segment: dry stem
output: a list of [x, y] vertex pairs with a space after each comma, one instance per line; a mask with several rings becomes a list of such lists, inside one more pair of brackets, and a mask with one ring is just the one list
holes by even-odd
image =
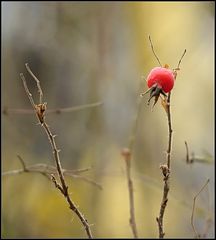
[[[159, 238], [164, 238], [165, 233], [163, 229], [163, 219], [165, 210], [167, 205], [168, 199], [168, 194], [170, 189], [170, 185], [169, 180], [171, 168], [170, 169], [171, 163], [171, 159], [172, 139], [172, 135], [173, 129], [172, 131], [171, 113], [170, 104], [171, 92], [169, 92], [167, 99], [165, 102], [166, 105], [165, 108], [167, 114], [168, 124], [168, 140], [167, 157], [166, 164], [160, 166], [162, 173], [164, 177], [163, 182], [164, 180], [163, 195], [160, 207], [159, 216], [156, 218], [157, 224], [158, 222]], [[183, 58], [186, 52], [186, 49], [185, 49], [178, 63], [177, 68], [173, 70], [173, 72], [175, 80], [176, 80], [177, 75], [177, 71], [180, 70], [180, 65]], [[151, 39], [149, 37], [149, 39], [151, 43]], [[157, 56], [155, 53], [154, 54]]]
[[171, 93], [168, 94], [167, 103], [167, 108], [168, 126], [169, 137], [168, 141], [167, 158], [167, 160], [166, 165], [161, 165], [161, 167], [160, 167], [164, 176], [164, 181], [163, 196], [160, 208], [159, 217], [156, 218], [158, 224], [159, 234], [159, 238], [163, 238], [165, 234], [163, 228], [163, 219], [165, 210], [168, 200], [168, 195], [170, 188], [169, 184], [170, 166], [171, 154], [172, 136], [172, 127], [171, 120], [170, 101]]
[[202, 157], [194, 156], [193, 152], [190, 157], [189, 149], [188, 144], [185, 140], [186, 154], [186, 163], [189, 164], [193, 164], [195, 162], [207, 164], [211, 164], [213, 163], [213, 159], [212, 156], [204, 157]]
[[191, 218], [191, 225], [194, 232], [196, 238], [199, 238], [200, 236], [196, 230], [194, 224], [194, 215], [195, 207], [196, 199], [203, 190], [207, 185], [209, 183], [210, 179], [207, 179], [207, 180], [200, 190], [199, 191], [195, 196], [193, 200], [193, 204]]
[[[57, 173], [56, 168], [56, 167], [49, 165], [41, 163], [36, 164], [28, 166], [27, 167], [23, 159], [18, 155], [19, 156], [17, 156], [21, 163], [23, 168], [21, 169], [17, 169], [3, 172], [2, 175], [3, 176], [15, 175], [25, 173], [39, 173], [43, 175], [49, 179], [50, 181], [51, 175], [52, 175]], [[75, 179], [79, 179], [84, 181], [95, 186], [99, 189], [101, 190], [103, 189], [101, 185], [102, 184], [100, 184], [89, 178], [84, 176], [81, 176], [79, 173], [85, 172], [91, 169], [89, 168], [82, 168], [84, 169], [70, 170], [66, 169], [62, 169], [64, 175], [69, 176]]]
[[[137, 132], [138, 120], [141, 108], [141, 99], [139, 96], [137, 106], [137, 111], [135, 116], [134, 123], [132, 131], [132, 135], [130, 137], [128, 148], [126, 148], [122, 150], [122, 154], [125, 160], [126, 168], [126, 174], [128, 186], [129, 200], [130, 216], [129, 221], [134, 238], [138, 238], [138, 233], [135, 218], [135, 211], [134, 200], [133, 183], [131, 175], [131, 162], [135, 140], [136, 134]], [[140, 84], [139, 88], [141, 88], [142, 84], [142, 82], [140, 82]]]
[[[102, 104], [102, 102], [96, 102], [94, 103], [87, 104], [71, 107], [66, 108], [62, 108], [50, 109], [46, 110], [46, 114], [53, 113], [59, 114], [64, 113], [68, 113], [83, 110], [94, 107], [101, 106]], [[3, 112], [3, 114], [7, 115], [12, 114], [33, 114], [34, 112], [34, 110], [30, 109], [16, 109], [4, 107]]]
[[35, 104], [31, 94], [27, 86], [25, 78], [23, 74], [21, 72], [20, 76], [23, 82], [24, 87], [27, 95], [33, 108], [40, 123], [47, 135], [51, 145], [56, 166], [60, 181], [60, 185], [57, 181], [54, 176], [55, 175], [52, 175], [52, 179], [55, 184], [55, 185], [60, 191], [63, 194], [67, 201], [71, 210], [74, 211], [82, 223], [89, 238], [92, 238], [92, 234], [88, 222], [83, 215], [78, 209], [74, 202], [72, 201], [68, 191], [68, 187], [65, 180], [63, 173], [63, 171], [60, 160], [59, 155], [60, 150], [58, 150], [56, 144], [55, 139], [55, 135], [52, 134], [46, 122], [45, 121], [45, 116], [44, 116], [46, 109], [46, 103], [42, 103], [42, 97], [43, 95], [39, 80], [37, 79], [30, 69], [27, 63], [25, 65], [28, 71], [32, 76], [36, 82], [37, 84], [39, 95], [39, 104], [37, 105]]
[[131, 176], [131, 150], [127, 148], [126, 148], [122, 150], [122, 154], [125, 160], [126, 166], [126, 173], [128, 186], [129, 200], [130, 216], [129, 221], [134, 238], [138, 238], [138, 234], [136, 225], [135, 216], [134, 198], [133, 185], [132, 179]]
[[155, 53], [152, 41], [150, 36], [149, 34], [149, 39], [152, 51], [160, 66], [162, 67], [162, 65], [156, 53]]

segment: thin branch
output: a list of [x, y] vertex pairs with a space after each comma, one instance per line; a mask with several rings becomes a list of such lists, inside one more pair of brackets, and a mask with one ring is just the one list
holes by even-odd
[[131, 134], [129, 143], [128, 147], [131, 151], [132, 152], [134, 147], [135, 139], [137, 133], [138, 121], [141, 110], [142, 103], [142, 99], [139, 97], [137, 101], [138, 101], [137, 106], [137, 111], [135, 116], [134, 123], [132, 130], [132, 134]]
[[130, 217], [129, 221], [132, 231], [134, 238], [138, 238], [138, 234], [136, 225], [135, 216], [134, 198], [133, 189], [133, 183], [131, 177], [131, 150], [127, 148], [126, 148], [122, 150], [122, 155], [124, 158], [126, 165], [126, 173], [128, 185], [129, 198], [130, 212]]
[[168, 169], [170, 169], [171, 153], [172, 137], [172, 132], [173, 132], [172, 128], [171, 115], [170, 105], [171, 91], [168, 95], [167, 103], [168, 113], [167, 111], [168, 123], [169, 138], [168, 142], [167, 157], [167, 163]]
[[21, 163], [23, 167], [24, 172], [25, 171], [29, 171], [28, 170], [23, 159], [22, 160], [21, 156], [17, 155], [17, 156]]
[[25, 78], [23, 74], [24, 73], [20, 73], [20, 76], [23, 82], [24, 88], [26, 92], [30, 102], [34, 110], [36, 110], [36, 104], [35, 104], [33, 99], [32, 96], [32, 95], [29, 90], [27, 86]]
[[25, 65], [27, 70], [29, 73], [33, 78], [36, 82], [38, 90], [39, 96], [39, 104], [42, 104], [43, 97], [43, 93], [41, 88], [40, 83], [36, 76], [34, 75], [29, 66], [27, 62]]
[[191, 164], [195, 162], [206, 164], [212, 164], [213, 162], [213, 158], [211, 157], [202, 157], [194, 156], [194, 154], [191, 154], [191, 157], [189, 153], [189, 148], [187, 143], [185, 140], [186, 154], [186, 162], [187, 164]]
[[6, 171], [2, 173], [2, 176], [11, 175], [15, 175], [20, 174], [26, 172], [24, 169], [15, 169], [17, 170]]
[[[168, 124], [168, 138], [167, 157], [166, 164], [160, 166], [160, 168], [164, 177], [163, 182], [164, 180], [163, 195], [160, 207], [159, 216], [156, 218], [157, 224], [158, 222], [159, 238], [164, 238], [165, 233], [163, 227], [163, 223], [164, 213], [167, 205], [168, 199], [168, 194], [170, 189], [170, 185], [169, 181], [171, 169], [171, 160], [172, 140], [172, 134], [173, 132], [172, 127], [170, 103], [171, 101], [171, 92], [169, 92], [166, 100], [163, 104], [167, 114]], [[186, 52], [186, 49], [180, 59], [176, 69], [173, 70], [175, 80], [176, 80], [177, 74], [177, 70], [179, 70], [180, 64]]]
[[160, 66], [162, 67], [162, 65], [159, 59], [159, 58], [155, 52], [154, 49], [152, 41], [150, 36], [149, 34], [149, 39], [152, 51]]
[[51, 147], [53, 151], [53, 154], [56, 166], [60, 181], [61, 185], [61, 188], [58, 187], [57, 183], [54, 178], [52, 178], [56, 186], [64, 196], [66, 199], [68, 203], [71, 210], [74, 211], [82, 223], [89, 238], [92, 238], [92, 234], [88, 222], [83, 215], [78, 209], [74, 202], [71, 199], [68, 191], [68, 187], [65, 180], [63, 173], [59, 156], [59, 151], [56, 146], [55, 137], [51, 132], [46, 122], [45, 123], [45, 118], [44, 116], [46, 108], [46, 104], [42, 102], [42, 96], [43, 96], [39, 81], [34, 75], [31, 71], [27, 64], [25, 65], [27, 69], [37, 83], [38, 90], [40, 97], [39, 96], [40, 103], [37, 105], [35, 105], [31, 94], [28, 88], [24, 77], [23, 74], [20, 74], [22, 81], [23, 79], [23, 84], [27, 95], [33, 107], [36, 111], [36, 115], [40, 121], [41, 125], [46, 133], [50, 142]]
[[[18, 157], [22, 164], [23, 168], [9, 171], [6, 171], [2, 173], [2, 176], [15, 175], [28, 172], [29, 173], [39, 173], [43, 175], [49, 179], [50, 181], [51, 174], [57, 174], [56, 167], [49, 165], [41, 163], [36, 164], [28, 166], [27, 167], [23, 159], [18, 155], [17, 157]], [[75, 179], [79, 179], [90, 184], [91, 184], [101, 190], [103, 189], [101, 185], [93, 180], [87, 177], [79, 175], [79, 173], [85, 172], [91, 169], [92, 168], [85, 168], [81, 169], [73, 170], [66, 169], [62, 169], [62, 173], [63, 172], [65, 176], [69, 176]]]
[[185, 49], [178, 63], [177, 68], [178, 69], [180, 69], [180, 65], [183, 58], [186, 53], [186, 49]]
[[67, 174], [71, 173], [74, 174], [78, 174], [84, 172], [86, 172], [92, 169], [92, 167], [87, 167], [89, 168], [84, 168], [71, 170], [67, 169], [63, 169], [64, 173]]
[[206, 238], [209, 231], [213, 224], [213, 220], [211, 215], [212, 215], [210, 208], [210, 198], [209, 185], [207, 185], [207, 189], [208, 205], [208, 217], [206, 219], [205, 228], [203, 234], [202, 232], [202, 237], [205, 238]]
[[[126, 173], [128, 185], [129, 200], [130, 216], [129, 221], [132, 231], [134, 238], [138, 238], [138, 233], [135, 218], [135, 211], [134, 200], [133, 183], [131, 175], [131, 162], [132, 156], [137, 130], [139, 115], [140, 115], [142, 99], [139, 97], [137, 101], [137, 111], [135, 116], [134, 123], [132, 130], [132, 134], [131, 134], [128, 146], [129, 147], [122, 150], [122, 154], [124, 158], [126, 165]], [[139, 91], [142, 85], [142, 81], [140, 81], [140, 82]]]
[[163, 229], [163, 220], [165, 209], [167, 205], [168, 199], [168, 195], [170, 188], [169, 180], [170, 172], [171, 151], [172, 141], [172, 131], [173, 133], [171, 119], [170, 102], [171, 92], [169, 92], [167, 100], [167, 107], [168, 127], [168, 136], [169, 134], [168, 140], [167, 157], [167, 161], [165, 165], [161, 165], [160, 167], [162, 171], [164, 178], [164, 184], [162, 201], [160, 206], [160, 210], [159, 215], [156, 219], [158, 224], [159, 234], [159, 238], [164, 238], [165, 233]]
[[190, 163], [189, 155], [189, 151], [187, 142], [185, 140], [186, 153], [186, 163]]
[[205, 164], [212, 164], [213, 163], [213, 159], [212, 158], [208, 158], [193, 156], [195, 157], [193, 157], [190, 159], [191, 163], [194, 162]]
[[191, 225], [194, 232], [196, 238], [199, 238], [200, 236], [196, 230], [194, 224], [194, 215], [195, 207], [196, 199], [203, 190], [207, 185], [209, 183], [210, 179], [207, 179], [207, 181], [205, 183], [199, 191], [195, 196], [193, 200], [193, 204], [191, 218]]
[[86, 104], [72, 107], [64, 108], [55, 109], [51, 109], [47, 112], [50, 113], [54, 113], [58, 114], [63, 113], [73, 112], [83, 110], [94, 107], [100, 106], [104, 103], [100, 102], [96, 102], [94, 103]]
[[[66, 113], [74, 112], [91, 108], [95, 107], [100, 106], [104, 103], [101, 102], [97, 102], [93, 103], [87, 104], [75, 106], [74, 107], [62, 108], [50, 109], [46, 110], [47, 115], [48, 114], [53, 113], [57, 114]], [[35, 112], [31, 109], [16, 109], [4, 107], [3, 112], [3, 114], [7, 115], [12, 114], [32, 114]]]
[[100, 186], [102, 185], [89, 178], [84, 176], [74, 174], [70, 173], [65, 174], [74, 178], [80, 179], [93, 185], [97, 187], [98, 189], [103, 190], [102, 186]]

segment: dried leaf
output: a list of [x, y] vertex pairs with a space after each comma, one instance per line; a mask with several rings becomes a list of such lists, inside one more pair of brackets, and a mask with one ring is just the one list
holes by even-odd
[[168, 104], [166, 98], [161, 98], [161, 103], [166, 112], [167, 114], [168, 112]]

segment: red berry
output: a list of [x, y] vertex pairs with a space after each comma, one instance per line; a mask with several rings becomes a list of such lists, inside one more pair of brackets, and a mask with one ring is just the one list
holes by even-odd
[[174, 77], [173, 72], [169, 69], [162, 67], [156, 67], [152, 69], [147, 78], [147, 84], [150, 89], [153, 85], [158, 85], [156, 86], [160, 88], [166, 93], [167, 93], [171, 91], [174, 85]]
[[173, 72], [169, 69], [165, 67], [156, 67], [152, 69], [147, 78], [147, 84], [150, 89], [141, 95], [142, 96], [150, 91], [150, 97], [148, 101], [148, 105], [153, 97], [155, 97], [155, 100], [153, 106], [156, 104], [161, 93], [164, 97], [166, 97], [166, 93], [170, 92], [172, 89], [174, 85], [174, 82], [175, 78]]

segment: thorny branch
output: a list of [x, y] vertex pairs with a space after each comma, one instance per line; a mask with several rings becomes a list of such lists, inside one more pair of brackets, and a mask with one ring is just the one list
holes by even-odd
[[[160, 207], [159, 216], [156, 218], [157, 224], [158, 222], [159, 238], [164, 238], [165, 233], [163, 229], [163, 223], [164, 213], [167, 205], [168, 199], [168, 194], [170, 189], [170, 185], [169, 180], [171, 168], [170, 167], [171, 163], [171, 159], [172, 139], [172, 135], [173, 131], [172, 128], [171, 113], [170, 104], [171, 92], [169, 92], [167, 99], [166, 101], [165, 99], [165, 105], [163, 101], [162, 104], [166, 110], [168, 122], [168, 140], [167, 157], [166, 164], [161, 165], [160, 168], [164, 177], [163, 182], [164, 180], [163, 195]], [[186, 49], [185, 49], [179, 61], [176, 69], [174, 69], [173, 73], [176, 80], [177, 74], [177, 70], [179, 70], [180, 64], [186, 52]]]
[[193, 204], [191, 218], [191, 225], [194, 232], [196, 238], [200, 238], [200, 234], [196, 231], [194, 224], [194, 215], [195, 207], [196, 199], [199, 195], [204, 189], [207, 185], [209, 183], [210, 179], [207, 179], [207, 180], [200, 190], [199, 191], [195, 196], [193, 200]]
[[[50, 180], [51, 179], [51, 175], [53, 175], [57, 173], [56, 167], [49, 165], [41, 163], [36, 164], [28, 166], [27, 167], [23, 159], [18, 155], [17, 156], [21, 163], [23, 168], [21, 169], [17, 169], [3, 172], [2, 175], [3, 176], [15, 175], [25, 173], [39, 173], [43, 175], [49, 179]], [[70, 170], [66, 169], [62, 169], [64, 175], [67, 176], [71, 177], [75, 179], [77, 179], [75, 178], [82, 180], [95, 186], [99, 189], [101, 190], [103, 189], [101, 185], [102, 184], [100, 184], [89, 178], [84, 176], [81, 176], [80, 173], [85, 172], [90, 170], [90, 168], [82, 168], [84, 169]]]
[[168, 94], [167, 103], [167, 108], [168, 126], [168, 130], [169, 134], [168, 143], [167, 156], [167, 160], [166, 164], [160, 166], [162, 173], [164, 177], [164, 181], [163, 196], [160, 208], [159, 216], [156, 219], [158, 224], [159, 234], [159, 238], [163, 238], [165, 234], [163, 230], [163, 219], [165, 210], [168, 200], [168, 195], [170, 187], [169, 184], [170, 167], [171, 153], [172, 135], [171, 113], [170, 108], [170, 99], [171, 93]]
[[24, 87], [27, 95], [33, 108], [40, 123], [47, 135], [51, 145], [56, 166], [58, 174], [60, 181], [60, 185], [55, 178], [56, 177], [52, 177], [52, 179], [55, 184], [55, 185], [60, 191], [63, 194], [67, 201], [71, 210], [76, 214], [82, 223], [89, 238], [92, 238], [92, 234], [88, 222], [80, 211], [75, 204], [71, 199], [71, 198], [68, 191], [68, 187], [64, 177], [63, 171], [60, 160], [59, 155], [60, 150], [58, 149], [57, 148], [55, 140], [55, 135], [52, 134], [45, 120], [46, 103], [42, 103], [42, 98], [43, 94], [40, 86], [40, 82], [39, 81], [31, 71], [27, 63], [25, 65], [28, 71], [32, 76], [36, 82], [37, 84], [39, 95], [39, 104], [35, 105], [32, 95], [29, 90], [27, 86], [25, 78], [23, 74], [24, 73], [20, 73], [20, 76], [23, 82]]

